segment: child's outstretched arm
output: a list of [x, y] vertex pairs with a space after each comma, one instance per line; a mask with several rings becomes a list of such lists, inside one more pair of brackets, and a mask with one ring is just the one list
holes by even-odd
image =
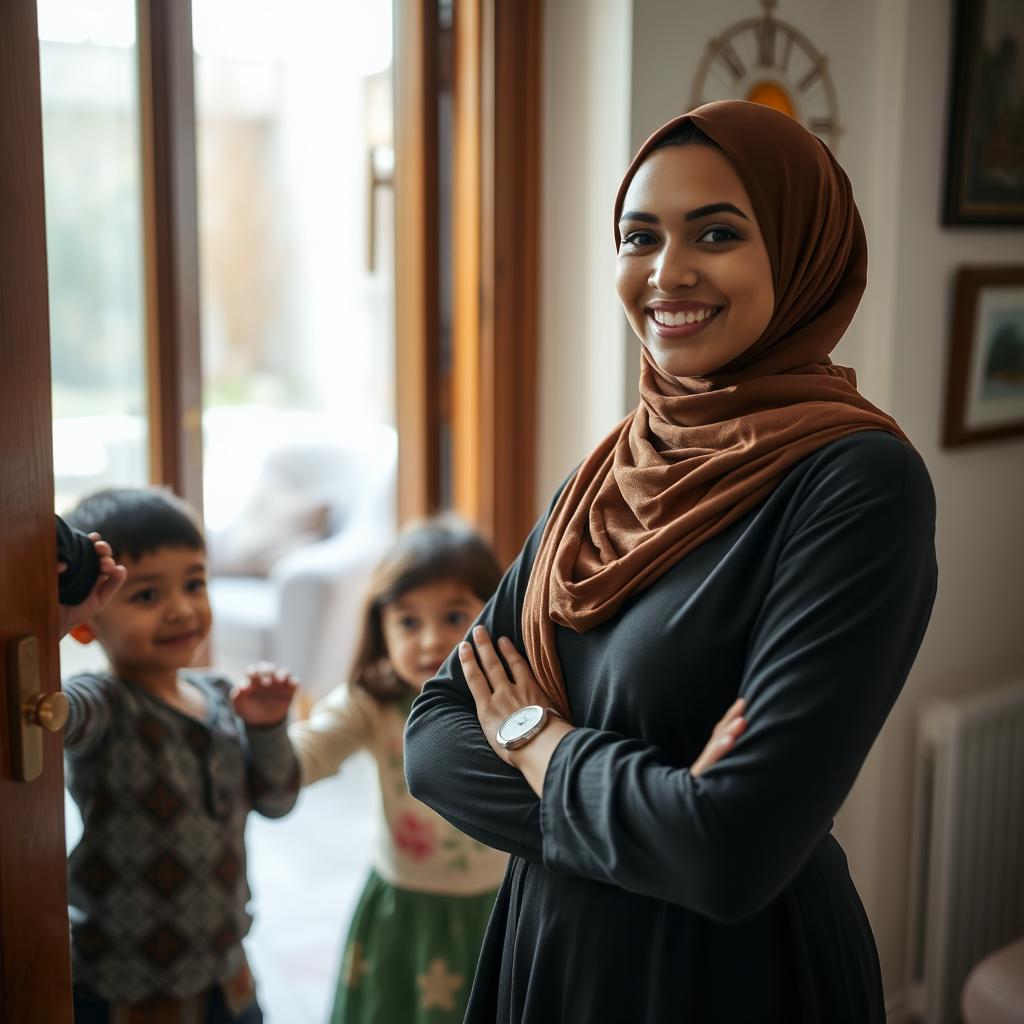
[[299, 767], [287, 735], [287, 712], [297, 684], [289, 672], [265, 664], [252, 667], [247, 673], [246, 683], [234, 689], [230, 697], [235, 711], [245, 724], [250, 753], [249, 773], [249, 788], [253, 809], [264, 816], [274, 818], [287, 814], [296, 802], [299, 785]]
[[372, 698], [358, 694], [346, 686], [340, 686], [315, 705], [308, 720], [294, 723], [289, 728], [289, 735], [301, 768], [302, 785], [308, 785], [335, 774], [346, 759], [369, 743], [373, 732]]
[[63, 731], [65, 753], [72, 758], [85, 756], [99, 748], [107, 733], [112, 719], [113, 707], [120, 698], [117, 684], [109, 677], [99, 674], [83, 673], [63, 681], [63, 691], [68, 698], [69, 712]]

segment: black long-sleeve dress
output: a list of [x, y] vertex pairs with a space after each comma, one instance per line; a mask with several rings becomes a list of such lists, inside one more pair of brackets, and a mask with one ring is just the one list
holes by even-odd
[[[576, 729], [559, 743], [548, 769], [542, 799], [488, 747], [455, 655], [416, 700], [406, 731], [406, 773], [411, 792], [469, 835], [513, 854], [481, 954], [466, 1022], [513, 1024], [682, 1022], [866, 1024], [885, 1020], [876, 948], [831, 823], [909, 672], [930, 615], [936, 584], [933, 489], [921, 459], [905, 442], [882, 432], [865, 430], [821, 448], [794, 467], [762, 505], [694, 551], [600, 626], [580, 635], [558, 626], [557, 643]], [[540, 521], [479, 619], [495, 637], [506, 634], [523, 650], [520, 621], [526, 587], [545, 520]], [[688, 772], [721, 715], [739, 694], [747, 699], [748, 730], [727, 757], [697, 778]]]

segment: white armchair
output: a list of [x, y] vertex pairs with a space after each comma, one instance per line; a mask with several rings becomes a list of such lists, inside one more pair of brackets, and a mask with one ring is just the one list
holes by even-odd
[[232, 575], [220, 571], [219, 562], [230, 542], [234, 524], [207, 534], [211, 568], [210, 595], [213, 610], [212, 663], [236, 675], [254, 660], [271, 660], [296, 673], [308, 697], [317, 698], [344, 679], [358, 638], [360, 609], [369, 574], [394, 537], [397, 436], [390, 428], [370, 427], [357, 440], [345, 443], [311, 442], [286, 444], [269, 453], [243, 517], [259, 519], [262, 496], [281, 495], [314, 503], [324, 514], [324, 536], [273, 559], [265, 574]]

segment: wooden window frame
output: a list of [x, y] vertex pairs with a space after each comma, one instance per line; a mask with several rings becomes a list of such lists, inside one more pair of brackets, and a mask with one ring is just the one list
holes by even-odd
[[441, 86], [439, 8], [437, 0], [394, 0], [395, 211], [395, 330], [396, 418], [399, 440], [398, 465], [398, 516], [402, 522], [437, 512], [441, 502], [441, 450], [443, 378], [440, 363], [440, 251], [438, 101]]
[[202, 513], [202, 381], [200, 337], [196, 130], [191, 4], [153, 0], [136, 0], [143, 208], [150, 482], [168, 486]]
[[454, 284], [452, 418], [454, 507], [481, 527], [505, 563], [515, 557], [536, 517], [535, 493], [539, 298], [539, 233], [542, 129], [541, 118], [543, 0], [454, 0], [454, 196], [453, 252]]

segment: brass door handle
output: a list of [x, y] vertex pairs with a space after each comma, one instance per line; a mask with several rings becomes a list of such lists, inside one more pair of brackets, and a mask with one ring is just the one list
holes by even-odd
[[37, 725], [50, 732], [57, 732], [62, 729], [67, 720], [69, 712], [69, 704], [67, 696], [61, 691], [40, 695], [34, 700], [26, 702], [23, 713], [25, 718], [30, 724]]
[[13, 778], [20, 781], [32, 781], [43, 772], [43, 730], [57, 732], [63, 727], [68, 717], [69, 707], [66, 695], [61, 692], [42, 693], [39, 666], [39, 641], [35, 636], [26, 636], [9, 641], [7, 648], [7, 688], [10, 761]]

